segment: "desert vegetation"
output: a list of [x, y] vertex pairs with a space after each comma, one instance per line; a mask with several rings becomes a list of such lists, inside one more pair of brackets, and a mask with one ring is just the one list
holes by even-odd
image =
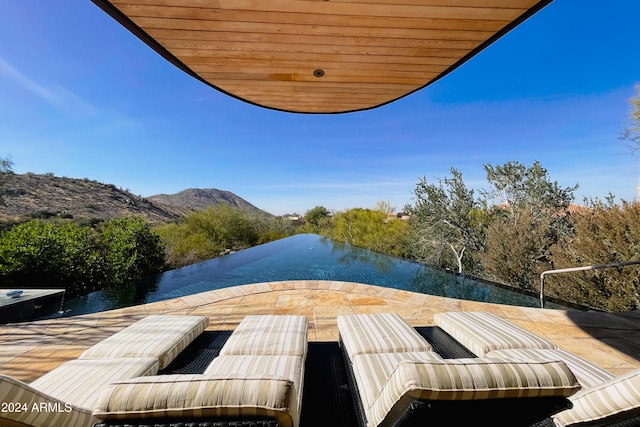
[[188, 215], [184, 221], [160, 226], [155, 229], [165, 243], [167, 262], [172, 269], [206, 260], [219, 255], [279, 239], [292, 235], [294, 231], [293, 226], [287, 221], [282, 218], [259, 214], [246, 210], [229, 206], [224, 204], [220, 204]]
[[[539, 291], [540, 273], [547, 270], [636, 260], [640, 260], [640, 202], [615, 204], [611, 195], [606, 201], [594, 200], [584, 201], [582, 207], [572, 204], [577, 186], [563, 187], [550, 179], [548, 171], [536, 162], [528, 167], [516, 161], [500, 165], [485, 164], [487, 187], [477, 192], [467, 187], [461, 173], [452, 167], [450, 177], [429, 181], [423, 178], [415, 185], [413, 204], [404, 207], [410, 218], [407, 222], [388, 216], [387, 204], [381, 203], [374, 209], [355, 208], [331, 214], [320, 205], [309, 212], [315, 221], [306, 224], [301, 229], [362, 247], [415, 260], [433, 266], [530, 291]], [[549, 277], [545, 294], [567, 301], [607, 311], [622, 311], [640, 308], [640, 266], [629, 266], [567, 275]]]
[[[563, 187], [551, 179], [547, 170], [537, 162], [527, 165], [512, 161], [501, 165], [485, 164], [486, 186], [476, 191], [468, 187], [460, 171], [451, 167], [450, 176], [429, 180], [420, 178], [413, 191], [413, 203], [403, 207], [410, 220], [401, 220], [392, 214], [396, 209], [385, 201], [372, 208], [355, 208], [332, 212], [323, 206], [316, 206], [305, 213], [303, 225], [295, 226], [286, 219], [225, 204], [211, 206], [159, 225], [139, 216], [120, 216], [108, 219], [75, 218], [68, 213], [35, 210], [17, 220], [4, 223], [0, 236], [0, 280], [5, 286], [26, 287], [64, 287], [71, 297], [107, 287], [126, 287], [148, 275], [202, 261], [217, 256], [300, 233], [315, 233], [356, 246], [411, 259], [436, 267], [505, 284], [530, 291], [538, 290], [540, 275], [544, 270], [640, 260], [640, 203], [623, 201], [618, 205], [610, 195], [606, 200], [585, 200], [579, 208], [574, 205], [574, 193], [579, 186]], [[546, 290], [548, 295], [602, 310], [618, 311], [640, 309], [640, 266], [629, 266], [549, 277]], [[0, 204], [4, 204], [5, 188], [13, 173], [11, 159], [0, 157]], [[635, 117], [634, 124], [622, 136], [631, 143], [630, 152], [637, 153], [639, 143], [637, 122], [640, 116]], [[134, 199], [125, 192], [112, 188], [127, 205], [141, 210], [146, 201]], [[67, 180], [66, 195], [73, 191], [74, 182]], [[636, 113], [640, 105], [639, 94], [635, 99]]]
[[123, 287], [152, 274], [162, 271], [165, 265], [163, 244], [158, 235], [152, 231], [148, 223], [140, 218], [118, 218], [102, 223], [96, 227], [83, 226], [69, 221], [61, 222], [33, 220], [17, 225], [6, 231], [0, 233], [0, 281], [7, 287], [32, 288], [65, 288], [67, 296], [82, 295], [98, 289], [109, 287]]

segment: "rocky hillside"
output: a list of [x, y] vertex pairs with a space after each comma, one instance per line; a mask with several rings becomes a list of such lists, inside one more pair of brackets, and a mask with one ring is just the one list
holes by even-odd
[[175, 194], [161, 194], [148, 197], [147, 199], [153, 203], [160, 205], [181, 209], [202, 210], [212, 205], [225, 204], [235, 207], [265, 214], [260, 209], [233, 193], [229, 191], [219, 190], [214, 188], [204, 189], [200, 189], [190, 188]]
[[[56, 177], [50, 174], [43, 175], [29, 174], [13, 174], [3, 189], [0, 204], [0, 222], [12, 222], [31, 217], [48, 217], [57, 216], [82, 220], [103, 220], [123, 216], [141, 216], [151, 223], [158, 224], [174, 221], [195, 210], [199, 210], [218, 203], [227, 203], [235, 206], [257, 208], [232, 193], [218, 190], [186, 190], [175, 195], [161, 195], [144, 198], [110, 184], [105, 184], [87, 179], [79, 179]], [[220, 193], [219, 197], [215, 197], [216, 192]]]

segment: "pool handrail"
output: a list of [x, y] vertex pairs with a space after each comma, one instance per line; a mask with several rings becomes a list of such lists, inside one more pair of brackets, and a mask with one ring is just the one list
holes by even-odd
[[560, 269], [549, 270], [542, 272], [540, 276], [541, 280], [540, 291], [540, 300], [541, 308], [544, 308], [545, 301], [544, 290], [544, 280], [546, 275], [572, 272], [593, 270], [605, 268], [620, 267], [640, 264], [640, 260], [634, 260], [636, 261], [619, 262], [615, 263], [592, 265], [588, 266], [576, 267]]

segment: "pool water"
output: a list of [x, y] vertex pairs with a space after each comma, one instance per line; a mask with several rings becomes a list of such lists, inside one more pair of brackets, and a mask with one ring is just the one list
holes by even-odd
[[[467, 300], [531, 307], [539, 307], [539, 300], [534, 296], [473, 279], [430, 268], [425, 265], [355, 247], [313, 234], [300, 234], [185, 267], [165, 272], [129, 288], [104, 290], [66, 301], [62, 307], [65, 316], [97, 312], [184, 296], [221, 288], [254, 283], [293, 280], [322, 280], [355, 282]], [[569, 308], [549, 303], [548, 308]]]

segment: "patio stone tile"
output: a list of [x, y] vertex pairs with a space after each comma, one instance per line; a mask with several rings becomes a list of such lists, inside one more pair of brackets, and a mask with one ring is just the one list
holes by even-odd
[[283, 282], [269, 282], [269, 286], [272, 292], [276, 292], [280, 291], [285, 290], [287, 285]]
[[332, 282], [331, 281], [327, 281], [321, 280], [323, 281], [317, 281], [317, 289], [322, 290], [330, 290]]
[[400, 315], [406, 321], [413, 326], [434, 326], [433, 316], [436, 312], [434, 310], [428, 307], [404, 306], [394, 306], [393, 307], [396, 313]]
[[[446, 299], [443, 304], [443, 309], [446, 311], [466, 311], [462, 308], [463, 306], [462, 302], [461, 300], [453, 299]], [[474, 306], [472, 309], [474, 312], [476, 309]]]
[[354, 288], [355, 287], [355, 283], [350, 282], [332, 281], [330, 287], [331, 290], [347, 292], [351, 292]]
[[391, 305], [385, 304], [378, 304], [376, 305], [355, 305], [353, 308], [354, 313], [359, 314], [365, 314], [386, 313], [394, 313], [395, 309]]
[[350, 306], [340, 305], [335, 306], [318, 306], [314, 308], [314, 313], [316, 320], [329, 321], [337, 326], [336, 320], [337, 316], [355, 314], [354, 308]]
[[348, 292], [353, 293], [368, 295], [375, 296], [378, 291], [378, 287], [374, 286], [357, 283], [356, 283], [353, 288]]
[[185, 304], [192, 308], [196, 308], [210, 303], [213, 300], [206, 298], [206, 293], [200, 293], [198, 294], [190, 295], [181, 297]]
[[414, 293], [408, 298], [407, 298], [405, 302], [416, 305], [423, 305], [427, 303], [430, 299], [430, 295]]
[[350, 304], [348, 294], [340, 293], [324, 290], [317, 290], [313, 291], [298, 291], [298, 295], [303, 297], [308, 300], [309, 304], [315, 306], [323, 306], [332, 305], [338, 306], [342, 305], [347, 306]]
[[388, 305], [386, 300], [380, 297], [376, 297], [362, 296], [350, 294], [348, 297], [349, 303], [354, 306]]
[[311, 306], [310, 300], [303, 295], [288, 293], [280, 293], [277, 299], [276, 308], [288, 308], [304, 306]]
[[387, 288], [381, 287], [377, 293], [376, 292], [376, 297], [386, 299], [392, 299], [395, 295], [397, 291], [395, 290], [397, 289]]
[[569, 312], [464, 301], [348, 282], [334, 281], [290, 281], [261, 283], [216, 290], [169, 300], [87, 315], [10, 325], [0, 325], [0, 372], [21, 379], [32, 380], [65, 361], [76, 358], [85, 349], [151, 313], [185, 313], [208, 316], [210, 321], [208, 330], [232, 330], [249, 314], [264, 313], [305, 315], [309, 320], [309, 341], [336, 341], [338, 337], [336, 318], [340, 314], [396, 312], [414, 326], [432, 326], [434, 313], [445, 311], [487, 311], [511, 321], [616, 374], [620, 374], [640, 366], [640, 313], [623, 313]]
[[330, 328], [322, 329], [316, 329], [316, 341], [321, 342], [333, 342], [338, 341], [339, 335], [337, 329]]
[[210, 304], [211, 306], [220, 307], [234, 307], [241, 303], [241, 302], [244, 297], [245, 296], [235, 296], [231, 298], [226, 297], [217, 302], [214, 302]]
[[314, 308], [311, 306], [303, 306], [299, 307], [275, 307], [273, 314], [278, 315], [299, 315], [306, 316], [311, 319], [314, 315]]
[[410, 299], [413, 294], [414, 293], [404, 290], [395, 290], [393, 295], [389, 297], [389, 299], [394, 301], [405, 302]]
[[241, 303], [234, 308], [232, 312], [233, 315], [241, 315], [244, 317], [248, 315], [254, 314], [259, 315], [269, 315], [274, 313], [275, 306], [271, 305], [267, 305], [259, 304], [261, 305], [249, 304], [245, 304]]
[[243, 297], [240, 305], [250, 305], [254, 304], [259, 306], [262, 305], [275, 306], [278, 299], [278, 293], [261, 293], [263, 292], [255, 294], [250, 294]]
[[314, 290], [319, 288], [319, 282], [316, 280], [311, 280], [309, 281], [297, 281], [296, 284], [296, 289], [301, 289], [305, 290], [314, 289]]

